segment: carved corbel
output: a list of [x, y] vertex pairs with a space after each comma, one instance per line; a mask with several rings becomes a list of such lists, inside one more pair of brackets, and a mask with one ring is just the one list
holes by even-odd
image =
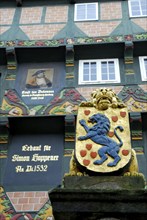
[[74, 63], [74, 50], [73, 46], [67, 46], [66, 49], [66, 64], [69, 65], [73, 65]]
[[66, 79], [73, 79], [74, 77], [74, 50], [73, 45], [68, 45], [66, 48]]
[[65, 134], [68, 133], [74, 133], [75, 131], [75, 116], [73, 115], [66, 115], [65, 118]]
[[130, 122], [133, 123], [133, 122], [142, 123], [141, 113], [139, 112], [130, 112]]
[[124, 56], [125, 64], [129, 64], [133, 63], [133, 50], [134, 46], [132, 41], [126, 41], [125, 43], [125, 47]]
[[[131, 136], [133, 137], [134, 136], [135, 136], [136, 140], [140, 139], [141, 138], [142, 140], [142, 120], [141, 113], [139, 112], [130, 112], [130, 123], [132, 134], [133, 134], [134, 133], [134, 135]], [[134, 131], [135, 131], [137, 133], [135, 134]], [[139, 135], [136, 136], [136, 135], [137, 134]]]
[[7, 47], [6, 50], [7, 65], [7, 69], [16, 69], [17, 65], [16, 55], [15, 52], [15, 48], [13, 47]]
[[75, 129], [75, 116], [73, 115], [66, 115], [65, 118], [65, 131], [69, 132], [70, 131], [74, 131]]
[[69, 146], [68, 145], [69, 141], [70, 143], [71, 146], [71, 141], [74, 145], [75, 133], [75, 116], [73, 115], [66, 115], [65, 118], [65, 145]]
[[75, 4], [76, 2], [76, 0], [70, 0], [71, 5], [72, 4]]
[[23, 0], [16, 0], [16, 5], [19, 7], [23, 6], [22, 5]]
[[[124, 54], [124, 58], [125, 70], [125, 74], [128, 75], [134, 75], [135, 71], [134, 73], [133, 64], [133, 50], [134, 46], [132, 40], [127, 40], [125, 41]], [[130, 82], [127, 78], [127, 82], [130, 83]]]
[[143, 140], [142, 124], [142, 119], [141, 114], [140, 112], [130, 112], [130, 122], [131, 134], [131, 138], [133, 147], [137, 153], [143, 153], [144, 150], [143, 145], [144, 147]]

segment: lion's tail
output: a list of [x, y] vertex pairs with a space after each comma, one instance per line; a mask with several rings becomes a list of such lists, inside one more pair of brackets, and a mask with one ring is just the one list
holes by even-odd
[[120, 148], [123, 144], [122, 140], [121, 139], [118, 135], [116, 131], [118, 129], [122, 132], [124, 130], [122, 126], [118, 126], [114, 129], [114, 133], [116, 137], [119, 141], [120, 142], [119, 146]]

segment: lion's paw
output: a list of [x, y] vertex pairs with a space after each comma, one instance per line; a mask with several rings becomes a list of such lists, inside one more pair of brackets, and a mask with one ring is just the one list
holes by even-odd
[[124, 173], [124, 176], [130, 176], [143, 177], [141, 178], [145, 179], [144, 175], [141, 173], [134, 171], [130, 172], [128, 172]]
[[64, 177], [71, 176], [75, 176], [76, 174], [76, 172], [74, 171], [70, 171], [69, 173], [65, 173], [64, 176]]
[[74, 171], [70, 171], [69, 173], [65, 173], [64, 176], [64, 177], [71, 176], [86, 176], [88, 175], [84, 172], [76, 171], [78, 172]]
[[85, 175], [81, 172], [77, 172], [77, 176], [82, 176]]
[[70, 176], [70, 173], [66, 173], [65, 172], [64, 177]]

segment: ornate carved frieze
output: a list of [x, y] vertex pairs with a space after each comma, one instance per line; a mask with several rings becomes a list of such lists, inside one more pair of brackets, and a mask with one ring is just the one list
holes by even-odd
[[81, 101], [85, 100], [77, 90], [73, 89], [63, 89], [58, 95], [54, 97], [54, 98], [50, 103], [45, 109], [43, 112], [43, 114], [48, 115], [63, 115], [76, 114], [77, 112], [78, 106]]
[[14, 116], [31, 115], [65, 115], [76, 114], [78, 106], [81, 101], [85, 100], [81, 95], [79, 92], [74, 89], [63, 89], [62, 91], [53, 98], [47, 106], [39, 105], [40, 104], [33, 106], [27, 106], [20, 98], [15, 90], [7, 90], [3, 99], [2, 106], [0, 109], [0, 115], [2, 116], [6, 116], [10, 115]]
[[15, 90], [9, 90], [5, 92], [5, 95], [3, 99], [2, 106], [0, 110], [0, 115], [2, 116], [6, 116], [10, 115], [14, 116], [27, 115], [28, 113], [28, 109], [22, 101], [18, 95]]
[[63, 39], [63, 38], [56, 40], [25, 40], [7, 41], [0, 41], [0, 47], [12, 47], [10, 46], [17, 47], [45, 47], [43, 46], [50, 47], [55, 47], [61, 45], [66, 45], [89, 44], [93, 44], [110, 43], [132, 41], [132, 42], [137, 41], [146, 41], [147, 39], [147, 34], [145, 33], [139, 33], [141, 34], [127, 35], [108, 36], [94, 37], [89, 37], [71, 38], [67, 38]]
[[137, 86], [125, 86], [119, 94], [119, 96], [122, 100], [127, 106], [129, 111], [132, 112], [140, 112], [147, 111], [147, 93], [144, 92], [140, 87], [136, 85]]

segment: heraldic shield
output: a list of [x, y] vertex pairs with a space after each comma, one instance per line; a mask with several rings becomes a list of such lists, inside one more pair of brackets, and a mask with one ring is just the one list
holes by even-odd
[[110, 106], [106, 108], [102, 108], [98, 109], [98, 107], [94, 105], [92, 106], [88, 106], [88, 103], [80, 106], [78, 110], [76, 130], [76, 136], [75, 157], [80, 166], [85, 168], [90, 171], [101, 173], [110, 173], [118, 170], [126, 166], [129, 162], [131, 158], [131, 145], [130, 132], [128, 111], [126, 106], [122, 106], [121, 108], [113, 107]]

